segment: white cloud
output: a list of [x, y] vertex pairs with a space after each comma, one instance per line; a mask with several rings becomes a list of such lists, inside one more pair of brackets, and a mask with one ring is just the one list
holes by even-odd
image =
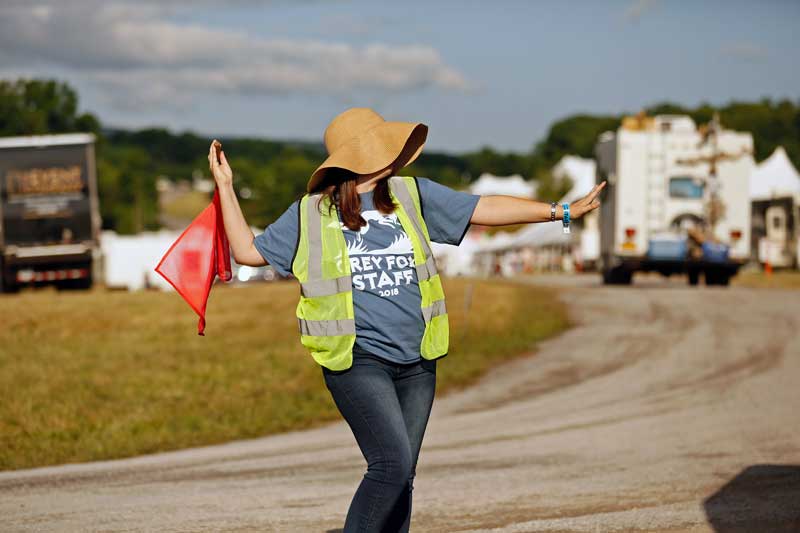
[[722, 47], [721, 51], [723, 55], [736, 59], [746, 61], [756, 62], [764, 60], [767, 58], [767, 50], [761, 46], [751, 42], [744, 41], [742, 42], [731, 43]]
[[458, 71], [445, 64], [437, 50], [425, 45], [388, 45], [378, 43], [357, 47], [342, 43], [313, 40], [267, 39], [231, 29], [194, 24], [178, 24], [165, 16], [187, 3], [183, 0], [160, 2], [100, 2], [96, 0], [73, 0], [68, 7], [61, 3], [36, 2], [26, 3], [13, 1], [0, 9], [0, 48], [3, 52], [4, 67], [54, 66], [64, 68], [111, 91], [116, 104], [133, 108], [160, 103], [181, 104], [194, 92], [241, 93], [284, 93], [297, 92], [338, 94], [358, 89], [369, 89], [386, 92], [407, 91], [427, 87], [436, 87], [448, 90], [465, 90], [469, 85]]
[[628, 6], [624, 12], [624, 19], [628, 22], [637, 22], [646, 14], [653, 11], [657, 6], [659, 0], [633, 0]]

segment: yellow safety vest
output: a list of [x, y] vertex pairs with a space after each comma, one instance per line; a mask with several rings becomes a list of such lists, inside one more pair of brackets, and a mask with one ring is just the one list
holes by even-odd
[[[330, 199], [324, 198], [320, 204], [321, 193], [305, 194], [299, 204], [300, 232], [298, 246], [291, 270], [300, 283], [301, 293], [296, 310], [302, 342], [309, 350], [317, 363], [332, 370], [344, 370], [352, 366], [352, 350], [356, 336], [352, 289], [352, 277], [346, 243], [336, 209], [329, 210]], [[434, 359], [448, 354], [449, 326], [442, 285], [431, 249], [428, 229], [422, 217], [418, 189], [414, 177], [388, 177], [391, 197], [397, 207], [395, 212], [404, 230], [412, 241], [415, 265], [421, 297], [421, 314], [426, 324], [420, 348], [420, 356], [426, 359]]]

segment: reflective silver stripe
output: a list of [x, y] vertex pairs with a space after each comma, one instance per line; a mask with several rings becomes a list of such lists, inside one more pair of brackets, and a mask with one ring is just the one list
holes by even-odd
[[422, 312], [425, 322], [427, 323], [431, 321], [433, 317], [439, 316], [447, 313], [446, 312], [445, 300], [441, 299], [433, 302], [430, 306], [422, 308]]
[[438, 273], [434, 257], [430, 256], [424, 264], [418, 265], [416, 267], [417, 275], [419, 281], [429, 279]]
[[309, 256], [308, 259], [308, 281], [322, 280], [322, 239], [321, 232], [322, 216], [317, 206], [317, 202], [321, 194], [315, 194], [308, 197], [306, 205]]
[[320, 320], [318, 321], [306, 320], [298, 318], [299, 328], [302, 335], [315, 336], [328, 336], [351, 335], [355, 335], [355, 324], [354, 319], [332, 320]]
[[301, 294], [305, 297], [315, 297], [326, 296], [349, 291], [352, 287], [352, 283], [351, 276], [342, 276], [338, 278], [330, 279], [308, 281], [300, 284], [301, 288]]
[[396, 176], [389, 179], [392, 190], [411, 220], [412, 224], [420, 242], [422, 243], [423, 250], [426, 260], [433, 257], [432, 251], [422, 230], [416, 208], [405, 180], [401, 177]]
[[418, 280], [424, 280], [429, 279], [438, 273], [435, 260], [419, 221], [417, 211], [407, 184], [402, 177], [391, 177], [390, 182], [393, 191], [411, 220], [419, 241], [422, 243], [423, 252], [426, 259], [425, 263], [416, 266]]

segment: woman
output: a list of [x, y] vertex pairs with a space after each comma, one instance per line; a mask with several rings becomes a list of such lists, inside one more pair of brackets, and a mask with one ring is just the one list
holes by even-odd
[[[349, 424], [368, 466], [347, 512], [344, 532], [405, 532], [409, 530], [415, 468], [434, 396], [437, 359], [447, 354], [448, 326], [444, 295], [430, 248], [430, 241], [458, 245], [471, 223], [493, 226], [564, 219], [562, 206], [508, 196], [479, 196], [453, 190], [424, 178], [399, 177], [394, 174], [418, 158], [427, 136], [427, 126], [419, 123], [388, 122], [369, 108], [351, 108], [334, 118], [323, 135], [329, 156], [312, 174], [304, 198], [295, 202], [260, 235], [254, 236], [243, 216], [232, 186], [233, 173], [217, 140], [209, 148], [209, 164], [218, 187], [225, 229], [236, 262], [253, 266], [271, 264], [281, 275], [293, 274], [300, 282], [301, 294], [297, 312], [302, 341], [321, 368], [324, 381], [344, 419]], [[568, 209], [573, 220], [600, 206], [597, 197], [605, 181]]]

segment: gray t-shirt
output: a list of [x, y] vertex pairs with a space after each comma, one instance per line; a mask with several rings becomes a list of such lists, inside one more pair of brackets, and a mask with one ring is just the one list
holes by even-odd
[[[395, 214], [383, 215], [373, 206], [373, 192], [360, 193], [362, 217], [368, 222], [360, 231], [353, 231], [341, 224], [347, 245], [353, 279], [353, 297], [356, 331], [354, 353], [368, 353], [397, 363], [410, 363], [420, 360], [420, 347], [424, 329], [424, 320], [420, 311], [421, 299], [414, 262], [412, 243]], [[451, 189], [426, 178], [417, 178], [423, 217], [433, 242], [458, 245], [469, 227], [469, 221], [480, 196]], [[276, 221], [255, 237], [254, 245], [269, 264], [282, 275], [289, 276], [298, 238], [298, 200], [293, 203]]]

